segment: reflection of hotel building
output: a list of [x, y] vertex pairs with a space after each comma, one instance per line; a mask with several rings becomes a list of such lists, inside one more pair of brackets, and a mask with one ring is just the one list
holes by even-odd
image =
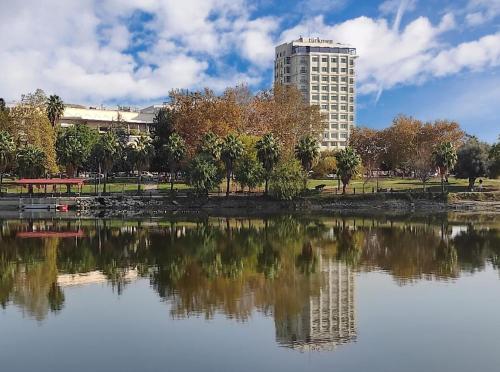
[[338, 345], [353, 342], [356, 338], [356, 327], [354, 293], [355, 287], [354, 274], [350, 267], [343, 263], [329, 259], [324, 259], [320, 257], [319, 268], [321, 275], [321, 287], [318, 295], [311, 296], [300, 313], [282, 320], [276, 320], [276, 334], [277, 342], [288, 347], [299, 350], [332, 350]]

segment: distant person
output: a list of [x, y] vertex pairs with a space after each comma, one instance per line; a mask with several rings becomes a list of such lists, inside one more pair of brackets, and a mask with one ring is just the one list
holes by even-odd
[[483, 180], [481, 179], [480, 178], [479, 183], [478, 190], [479, 192], [483, 191]]

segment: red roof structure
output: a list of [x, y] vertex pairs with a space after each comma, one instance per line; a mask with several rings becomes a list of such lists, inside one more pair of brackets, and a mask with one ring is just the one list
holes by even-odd
[[81, 238], [86, 236], [82, 230], [77, 231], [45, 231], [23, 232], [18, 232], [16, 235], [17, 238], [25, 238], [23, 239], [30, 238]]
[[13, 182], [14, 184], [21, 185], [84, 185], [84, 179], [77, 178], [73, 178], [63, 179], [59, 178], [47, 179], [42, 178], [40, 179], [20, 179]]

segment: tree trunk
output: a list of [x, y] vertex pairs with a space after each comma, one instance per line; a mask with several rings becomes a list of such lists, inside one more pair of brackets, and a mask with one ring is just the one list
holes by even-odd
[[267, 197], [268, 193], [268, 177], [266, 177], [265, 180], [265, 188], [264, 195], [266, 195]]
[[137, 192], [139, 195], [141, 191], [141, 187], [142, 177], [141, 172], [139, 172], [138, 181], [137, 188]]
[[227, 172], [226, 179], [227, 183], [226, 184], [226, 197], [228, 197], [230, 192], [230, 183], [231, 171], [228, 170]]
[[473, 189], [476, 178], [475, 177], [471, 177], [468, 179], [469, 183], [469, 191], [472, 191]]
[[0, 172], [0, 197], [3, 193], [3, 188], [2, 190], [3, 184], [3, 172]]
[[347, 184], [343, 183], [342, 188], [342, 193], [345, 194], [346, 192], [346, 188]]
[[441, 173], [441, 189], [443, 196], [445, 192], [444, 181], [444, 175], [445, 174]]
[[[108, 176], [107, 170], [104, 175], [103, 193], [104, 194], [106, 194], [107, 190], [107, 186]], [[99, 180], [100, 178], [100, 173], [99, 175]]]

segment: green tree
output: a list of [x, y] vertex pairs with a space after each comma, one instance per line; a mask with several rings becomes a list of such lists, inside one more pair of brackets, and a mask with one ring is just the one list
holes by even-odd
[[47, 116], [53, 128], [55, 127], [58, 121], [63, 114], [64, 112], [64, 104], [62, 100], [59, 96], [55, 95], [52, 95], [48, 97], [46, 104], [46, 108]]
[[99, 137], [97, 130], [92, 129], [87, 126], [88, 125], [78, 124], [77, 125], [60, 131], [56, 142], [56, 151], [59, 165], [63, 166], [66, 170], [68, 177], [73, 177], [87, 162], [90, 156], [92, 149], [98, 141]]
[[341, 180], [343, 184], [343, 195], [346, 191], [346, 188], [350, 181], [356, 174], [358, 168], [361, 163], [361, 159], [360, 158], [352, 147], [346, 147], [335, 154], [337, 162], [337, 173]]
[[3, 177], [5, 172], [11, 166], [15, 159], [15, 155], [16, 147], [12, 137], [8, 132], [4, 131], [0, 131], [0, 195], [2, 191]]
[[500, 174], [500, 135], [499, 137], [499, 142], [495, 143], [491, 148], [489, 154], [490, 167], [489, 168], [489, 176], [492, 178], [498, 178]]
[[6, 131], [12, 134], [12, 126], [11, 119], [9, 113], [9, 109], [10, 108], [6, 107], [5, 100], [2, 98], [0, 98], [0, 131]]
[[306, 173], [306, 178], [304, 178], [304, 188], [308, 187], [307, 186], [307, 178], [313, 166], [315, 161], [319, 155], [319, 142], [314, 136], [310, 135], [306, 135], [300, 139], [295, 147], [295, 155], [297, 159], [301, 162], [303, 168]]
[[454, 167], [457, 161], [457, 153], [452, 143], [450, 142], [443, 142], [438, 145], [435, 149], [432, 154], [432, 160], [435, 167], [437, 167], [440, 174], [441, 180], [441, 185], [442, 193], [446, 192], [445, 191], [445, 179], [447, 180], [449, 173]]
[[303, 188], [303, 181], [305, 176], [301, 165], [298, 160], [292, 158], [290, 159], [280, 161], [276, 166], [270, 178], [270, 195], [274, 198], [281, 200], [291, 200], [298, 196]]
[[185, 155], [186, 151], [186, 146], [184, 140], [176, 133], [171, 133], [169, 137], [164, 146], [164, 150], [168, 167], [170, 173], [171, 191], [173, 191], [175, 175], [178, 169], [179, 165], [181, 161]]
[[130, 145], [131, 149], [132, 161], [136, 170], [138, 171], [138, 178], [137, 191], [141, 193], [142, 172], [148, 169], [151, 160], [154, 153], [154, 150], [150, 139], [144, 135], [141, 135], [136, 142]]
[[103, 192], [106, 193], [107, 189], [108, 174], [112, 168], [116, 159], [116, 155], [118, 151], [118, 141], [115, 134], [111, 131], [101, 135], [98, 141], [94, 146], [91, 153], [91, 160], [94, 165], [96, 171], [104, 173], [104, 187]]
[[257, 157], [261, 163], [264, 170], [265, 190], [265, 195], [269, 194], [268, 193], [269, 185], [269, 180], [271, 176], [273, 170], [279, 159], [280, 150], [280, 146], [271, 133], [267, 133], [256, 143]]
[[172, 110], [168, 108], [160, 108], [153, 119], [153, 123], [150, 128], [152, 143], [154, 150], [154, 157], [151, 165], [153, 170], [160, 171], [166, 171], [168, 166], [168, 159], [166, 159], [165, 146], [170, 137], [174, 132], [174, 116]]
[[334, 152], [325, 151], [320, 154], [320, 157], [316, 165], [312, 169], [313, 173], [313, 177], [318, 178], [324, 178], [337, 172], [337, 164]]
[[218, 160], [220, 159], [223, 141], [217, 135], [212, 132], [207, 132], [202, 138], [199, 150], [200, 153], [204, 153], [210, 155], [213, 159]]
[[457, 178], [464, 178], [469, 180], [469, 190], [473, 191], [475, 181], [479, 177], [483, 177], [487, 175], [489, 159], [488, 161], [489, 149], [489, 145], [480, 141], [475, 137], [471, 137], [457, 150], [457, 163], [455, 169]]
[[38, 178], [43, 176], [46, 171], [46, 155], [41, 149], [36, 147], [32, 145], [26, 145], [18, 150], [17, 155], [17, 163], [19, 176], [25, 178]]
[[231, 133], [225, 137], [222, 143], [220, 156], [225, 166], [226, 174], [226, 196], [229, 196], [230, 188], [230, 183], [231, 177], [233, 173], [234, 167], [235, 162], [244, 155], [244, 147], [242, 142], [235, 135]]
[[241, 185], [242, 189], [248, 187], [249, 191], [257, 187], [262, 184], [264, 177], [265, 172], [263, 167], [261, 163], [256, 159], [248, 154], [245, 154], [236, 164], [234, 172], [235, 178], [237, 182]]
[[215, 188], [219, 186], [223, 178], [215, 161], [211, 156], [202, 153], [194, 157], [191, 161], [188, 168], [188, 182], [195, 190], [198, 195], [208, 196], [208, 193]]

